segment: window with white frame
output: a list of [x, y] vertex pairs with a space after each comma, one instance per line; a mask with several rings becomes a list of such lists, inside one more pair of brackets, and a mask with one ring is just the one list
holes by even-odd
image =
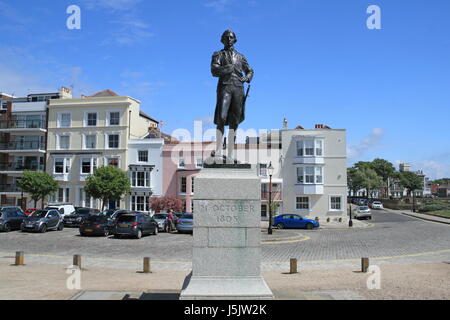
[[86, 126], [91, 127], [95, 127], [97, 126], [98, 114], [95, 112], [90, 112], [86, 114], [86, 118], [85, 120], [86, 122]]
[[105, 162], [106, 166], [112, 166], [118, 168], [119, 168], [120, 164], [119, 162], [119, 158], [113, 157], [111, 158], [106, 158]]
[[50, 202], [65, 203], [71, 202], [70, 201], [70, 189], [68, 188], [59, 188], [58, 191], [50, 196]]
[[119, 149], [120, 134], [109, 134], [108, 137], [108, 148], [111, 149]]
[[330, 210], [333, 211], [342, 211], [342, 196], [330, 196]]
[[109, 112], [109, 125], [112, 126], [119, 126], [120, 124], [120, 112], [116, 111], [118, 112], [114, 111], [116, 112]]
[[131, 196], [131, 210], [136, 211], [142, 212], [146, 212], [150, 211], [150, 197], [148, 196]]
[[59, 141], [59, 150], [69, 150], [70, 148], [70, 135], [60, 135], [58, 139]]
[[323, 167], [321, 166], [300, 166], [302, 167], [297, 167], [297, 183], [300, 184], [323, 184]]
[[184, 168], [182, 169], [186, 168], [185, 159], [183, 158], [179, 158], [179, 163], [178, 167], [180, 168]]
[[145, 188], [150, 188], [151, 186], [151, 172], [149, 171], [133, 171], [131, 174], [131, 185], [132, 187]]
[[180, 193], [182, 194], [186, 194], [187, 192], [187, 178], [185, 177], [181, 177], [180, 180]]
[[82, 158], [81, 161], [81, 174], [84, 175], [93, 174], [95, 169], [97, 168], [97, 159], [95, 158]]
[[267, 164], [259, 164], [259, 175], [263, 177], [266, 177], [267, 175], [267, 166], [268, 168]]
[[148, 158], [148, 150], [141, 150], [139, 151], [138, 152], [138, 160], [139, 162], [143, 162], [147, 163], [149, 159]]
[[54, 161], [54, 174], [68, 174], [70, 173], [70, 169], [71, 159], [69, 158], [55, 158]]
[[85, 149], [96, 149], [97, 139], [96, 135], [85, 135]]
[[300, 157], [313, 157], [311, 156], [322, 157], [323, 155], [323, 150], [324, 140], [322, 139], [307, 139], [303, 140], [298, 140], [297, 143], [297, 156]]
[[67, 128], [71, 127], [71, 113], [61, 113], [59, 116], [59, 128]]
[[308, 210], [310, 209], [309, 198], [307, 197], [296, 197], [296, 209], [299, 210]]

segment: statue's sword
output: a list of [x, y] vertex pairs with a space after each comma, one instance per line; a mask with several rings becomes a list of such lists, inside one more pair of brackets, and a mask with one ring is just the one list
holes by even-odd
[[247, 88], [246, 93], [243, 99], [243, 105], [244, 115], [245, 113], [245, 108], [247, 99], [249, 96], [249, 94], [251, 87], [250, 83]]

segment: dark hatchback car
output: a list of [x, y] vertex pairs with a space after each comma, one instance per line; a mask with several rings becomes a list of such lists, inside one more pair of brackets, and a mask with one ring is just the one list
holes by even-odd
[[25, 218], [22, 224], [21, 229], [23, 232], [28, 231], [45, 233], [49, 230], [55, 230], [62, 231], [64, 228], [64, 224], [63, 219], [60, 214], [58, 210], [50, 209], [52, 210], [39, 210], [35, 211], [32, 215]]
[[79, 230], [81, 236], [91, 236], [89, 235], [96, 236], [94, 235], [107, 237], [109, 236], [114, 225], [108, 217], [104, 215], [94, 215], [86, 218], [81, 224]]
[[132, 214], [124, 214], [119, 216], [115, 225], [112, 232], [115, 238], [119, 238], [123, 236], [131, 236], [140, 239], [144, 235], [151, 235], [149, 234], [158, 235], [158, 223], [152, 218], [144, 214], [138, 213], [134, 213]]
[[20, 230], [22, 225], [23, 221], [27, 216], [19, 207], [1, 207], [0, 210], [0, 231], [7, 232], [9, 232], [13, 230]]
[[73, 214], [65, 216], [64, 219], [64, 226], [67, 227], [78, 227], [89, 217], [95, 215], [99, 215], [100, 211], [96, 209], [86, 208], [78, 208]]

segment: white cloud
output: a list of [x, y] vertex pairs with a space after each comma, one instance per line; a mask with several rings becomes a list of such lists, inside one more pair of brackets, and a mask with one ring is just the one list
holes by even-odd
[[210, 8], [217, 12], [222, 12], [226, 11], [233, 1], [234, 0], [213, 0], [215, 1], [210, 1], [206, 3], [205, 2], [205, 7]]
[[347, 155], [349, 160], [356, 160], [362, 157], [366, 152], [371, 150], [374, 147], [379, 144], [384, 136], [384, 130], [380, 128], [374, 128], [370, 134], [356, 144], [348, 147], [347, 151]]

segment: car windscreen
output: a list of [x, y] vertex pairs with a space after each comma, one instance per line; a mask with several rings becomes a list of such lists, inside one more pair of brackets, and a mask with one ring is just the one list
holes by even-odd
[[124, 222], [126, 223], [131, 222], [135, 222], [136, 220], [136, 216], [120, 216], [118, 220], [119, 223]]
[[155, 219], [166, 219], [167, 217], [167, 215], [161, 214], [156, 214], [152, 217]]
[[193, 219], [193, 215], [191, 214], [183, 214], [181, 218], [182, 219]]
[[106, 223], [108, 220], [109, 219], [105, 216], [91, 216], [87, 218], [88, 223], [89, 222], [93, 222]]
[[80, 209], [76, 210], [73, 214], [80, 215], [89, 215], [91, 211], [90, 209]]
[[40, 210], [36, 211], [32, 214], [32, 217], [36, 217], [43, 218], [47, 215], [48, 211]]
[[106, 211], [102, 211], [99, 215], [105, 216], [109, 217], [113, 215], [116, 210], [104, 210]]

